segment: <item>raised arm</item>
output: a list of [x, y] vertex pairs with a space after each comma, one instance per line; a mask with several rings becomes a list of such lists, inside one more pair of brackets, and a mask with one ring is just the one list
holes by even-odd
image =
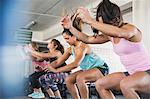
[[[101, 21], [100, 22], [96, 21], [93, 19], [92, 18], [89, 13], [88, 10], [82, 7], [78, 9], [77, 12], [77, 17], [79, 17], [86, 23], [90, 25], [96, 29], [100, 31], [104, 34], [109, 36], [122, 38], [129, 39], [131, 38], [138, 33], [139, 33], [136, 27], [132, 25], [129, 25], [129, 24], [125, 27], [123, 27], [119, 28], [119, 27], [107, 24], [106, 24]], [[103, 19], [98, 19], [101, 20]]]
[[127, 25], [120, 28], [116, 26], [111, 25], [103, 23], [104, 22], [100, 22], [93, 20], [89, 22], [89, 24], [96, 29], [100, 31], [104, 34], [109, 36], [121, 38], [129, 39], [133, 37], [134, 36], [139, 32], [135, 26], [128, 24]]
[[107, 35], [102, 34], [95, 37], [93, 36], [89, 36], [84, 33], [83, 33], [79, 31], [73, 27], [72, 27], [68, 30], [72, 31], [70, 32], [73, 33], [78, 39], [83, 41], [84, 42], [88, 44], [101, 44], [109, 41], [109, 39]]
[[77, 29], [72, 26], [72, 22], [69, 16], [64, 17], [61, 21], [63, 23], [61, 23], [64, 28], [69, 29], [71, 33], [75, 35], [79, 40], [81, 40], [86, 43], [91, 44], [97, 44], [100, 43], [98, 44], [104, 43], [109, 41], [108, 36], [103, 34], [98, 36], [95, 38], [96, 37], [86, 35], [86, 34], [79, 31]]

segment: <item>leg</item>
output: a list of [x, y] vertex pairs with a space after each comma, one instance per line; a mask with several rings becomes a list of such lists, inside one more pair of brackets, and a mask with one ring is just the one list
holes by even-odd
[[79, 95], [76, 87], [74, 84], [76, 83], [76, 76], [83, 71], [78, 71], [70, 75], [65, 78], [65, 81], [67, 88], [73, 97], [73, 99], [79, 99]]
[[50, 89], [52, 88], [49, 88], [46, 90], [50, 98], [51, 97], [55, 97], [55, 96], [52, 90]]
[[38, 80], [41, 75], [43, 75], [44, 72], [36, 72], [31, 75], [29, 77], [31, 84], [31, 85], [33, 88], [34, 92], [33, 93], [28, 95], [29, 97], [36, 98], [44, 98], [45, 97], [43, 93], [42, 94], [41, 86], [39, 80]]
[[115, 73], [113, 73], [106, 76], [97, 80], [96, 83], [96, 88], [99, 94], [102, 98], [103, 99], [114, 99], [114, 95], [111, 93], [110, 89], [119, 90], [120, 90], [120, 86], [119, 85], [121, 80], [126, 77], [123, 73], [119, 72]]
[[39, 80], [40, 76], [41, 76], [45, 73], [43, 71], [41, 72], [35, 72], [29, 76], [29, 79], [31, 83], [31, 87], [32, 86], [34, 91], [36, 92], [40, 91], [40, 87], [41, 87]]
[[61, 99], [60, 91], [58, 90], [54, 92], [55, 96], [56, 97]]
[[145, 72], [138, 72], [132, 75], [127, 77], [120, 82], [120, 84], [121, 90], [123, 94], [126, 98], [127, 99], [139, 99], [139, 97], [137, 93], [136, 92], [136, 91], [141, 92], [150, 93], [150, 75]]
[[95, 82], [98, 78], [103, 77], [103, 75], [100, 71], [99, 69], [95, 68], [93, 69], [92, 69], [84, 71], [78, 75], [77, 76], [76, 80], [77, 84], [81, 97], [81, 99], [89, 99], [89, 94], [88, 89], [86, 83], [87, 82]]

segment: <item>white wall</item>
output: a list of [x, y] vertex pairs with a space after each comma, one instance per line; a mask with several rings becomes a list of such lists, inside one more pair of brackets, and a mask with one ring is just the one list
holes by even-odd
[[143, 40], [144, 44], [150, 53], [150, 43], [149, 45], [150, 39], [150, 13], [149, 9], [150, 5], [148, 4], [150, 4], [150, 0], [133, 0], [133, 22], [142, 32], [143, 36]]

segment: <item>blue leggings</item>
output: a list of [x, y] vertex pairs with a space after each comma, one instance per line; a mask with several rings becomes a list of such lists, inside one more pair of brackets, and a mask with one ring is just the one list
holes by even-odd
[[39, 80], [43, 88], [47, 90], [50, 88], [53, 90], [51, 91], [55, 91], [54, 92], [58, 90], [57, 84], [60, 84], [64, 82], [64, 78], [67, 76], [68, 76], [69, 73], [56, 73], [50, 72], [46, 74], [42, 76], [41, 76]]

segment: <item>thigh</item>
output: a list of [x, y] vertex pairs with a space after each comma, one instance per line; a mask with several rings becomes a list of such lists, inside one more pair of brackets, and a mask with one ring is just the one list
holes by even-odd
[[87, 70], [86, 70], [79, 74], [78, 77], [80, 79], [85, 80], [85, 82], [94, 82], [101, 77], [103, 77], [103, 75], [99, 69], [95, 68]]
[[65, 82], [69, 82], [67, 81], [74, 83], [76, 83], [76, 78], [78, 74], [82, 72], [83, 71], [78, 71], [76, 72], [71, 74], [65, 78]]
[[126, 77], [124, 74], [125, 73], [119, 72], [115, 72], [117, 73], [114, 73], [107, 75], [102, 78], [98, 79], [96, 83], [99, 85], [103, 86], [105, 89], [119, 90], [120, 90], [120, 81]]
[[133, 88], [137, 91], [145, 92], [149, 92], [150, 94], [150, 75], [148, 73], [144, 72], [139, 72], [135, 73], [129, 76], [124, 79], [123, 78], [123, 82], [127, 84], [127, 86], [130, 86], [128, 87]]

